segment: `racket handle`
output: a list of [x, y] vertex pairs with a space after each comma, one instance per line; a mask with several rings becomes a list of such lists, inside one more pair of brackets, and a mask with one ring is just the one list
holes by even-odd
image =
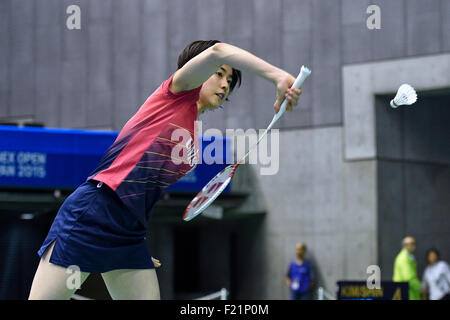
[[[307, 77], [311, 74], [311, 70], [307, 67], [303, 65], [301, 68], [300, 72], [297, 77], [292, 86], [294, 88], [300, 88]], [[286, 111], [287, 101], [285, 98], [278, 112], [274, 116], [272, 121], [266, 131], [270, 130], [275, 123], [283, 114]]]

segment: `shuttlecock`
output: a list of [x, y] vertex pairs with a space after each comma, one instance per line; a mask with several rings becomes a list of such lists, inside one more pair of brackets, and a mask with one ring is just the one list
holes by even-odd
[[393, 100], [391, 100], [390, 104], [392, 108], [396, 108], [401, 105], [410, 105], [416, 102], [417, 100], [417, 96], [416, 92], [413, 87], [407, 84], [402, 84], [398, 90], [397, 94]]

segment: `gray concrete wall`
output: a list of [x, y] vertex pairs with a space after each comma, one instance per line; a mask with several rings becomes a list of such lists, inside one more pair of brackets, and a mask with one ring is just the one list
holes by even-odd
[[[375, 2], [381, 7], [381, 30], [369, 30], [366, 26], [366, 9], [370, 1], [340, 0], [285, 0], [281, 1], [261, 0], [245, 1], [163, 0], [104, 0], [98, 1], [76, 0], [3, 0], [0, 5], [0, 120], [30, 118], [53, 127], [120, 129], [158, 85], [176, 70], [176, 58], [185, 45], [195, 39], [216, 38], [242, 47], [296, 75], [301, 65], [306, 64], [312, 68], [314, 75], [305, 85], [300, 109], [290, 117], [282, 118], [278, 126], [282, 128], [295, 128], [341, 124], [342, 120], [341, 83], [340, 68], [345, 64], [446, 52], [450, 50], [450, 0], [438, 0], [429, 2], [417, 0], [379, 0]], [[244, 86], [234, 94], [224, 110], [205, 115], [206, 126], [223, 129], [227, 127], [264, 128], [271, 116], [274, 97], [273, 85], [244, 73]], [[66, 9], [72, 3], [81, 7], [81, 30], [68, 30], [65, 25], [67, 16]]]
[[[387, 230], [400, 221], [406, 224], [405, 231], [416, 231], [409, 220], [394, 220], [392, 224], [379, 224], [380, 191], [394, 189], [397, 181], [381, 189], [376, 180], [400, 174], [396, 163], [377, 162], [374, 93], [391, 93], [401, 81], [412, 79], [422, 90], [448, 85], [450, 61], [445, 53], [450, 52], [450, 0], [376, 0], [381, 9], [381, 30], [367, 30], [366, 24], [368, 0], [255, 0], [251, 1], [163, 0], [5, 0], [0, 2], [0, 120], [31, 119], [52, 127], [119, 129], [157, 87], [175, 71], [177, 55], [189, 42], [198, 39], [217, 38], [248, 50], [296, 75], [302, 63], [311, 66], [313, 74], [305, 84], [299, 109], [279, 120], [277, 127], [285, 129], [280, 136], [281, 171], [275, 176], [260, 176], [257, 166], [249, 166], [253, 195], [243, 210], [267, 210], [266, 221], [255, 229], [255, 239], [239, 232], [238, 239], [243, 242], [238, 256], [244, 256], [247, 249], [253, 259], [242, 267], [239, 298], [288, 298], [288, 292], [283, 280], [288, 262], [293, 258], [295, 242], [302, 241], [308, 243], [310, 256], [317, 265], [320, 283], [333, 293], [336, 280], [365, 278], [368, 264], [389, 263], [390, 256], [379, 256], [387, 244], [397, 246], [397, 239], [387, 237], [385, 242], [378, 242], [381, 228]], [[244, 73], [242, 87], [233, 94], [224, 109], [203, 115], [204, 128], [265, 128], [271, 118], [275, 92], [273, 85]], [[434, 184], [435, 169], [402, 166], [408, 180]], [[79, 4], [82, 12], [82, 30], [69, 30], [65, 27], [66, 9], [69, 4]], [[160, 272], [162, 287], [169, 297], [174, 294], [170, 286], [171, 276], [170, 268]], [[165, 243], [154, 247], [159, 252], [172, 247], [168, 233], [158, 235]], [[411, 200], [412, 210], [420, 210], [421, 203], [412, 201], [416, 193], [414, 188], [403, 195]], [[167, 268], [173, 260], [173, 254], [160, 255]], [[427, 65], [427, 77], [416, 65]], [[394, 211], [397, 203], [395, 198], [391, 203]], [[407, 62], [418, 56], [423, 60]], [[392, 197], [388, 191], [380, 196]], [[377, 63], [387, 61], [381, 68]]]

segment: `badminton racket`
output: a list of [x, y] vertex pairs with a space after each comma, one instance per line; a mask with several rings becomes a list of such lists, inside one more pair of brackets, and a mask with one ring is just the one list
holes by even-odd
[[[283, 114], [286, 110], [287, 100], [284, 100], [278, 112], [274, 116], [270, 124], [253, 147], [235, 164], [227, 166], [208, 182], [198, 194], [192, 200], [187, 207], [183, 215], [183, 221], [189, 221], [203, 212], [222, 192], [230, 182], [237, 168], [257, 146], [266, 135], [268, 132]], [[311, 70], [303, 65], [292, 87], [300, 88], [307, 77], [311, 74]]]

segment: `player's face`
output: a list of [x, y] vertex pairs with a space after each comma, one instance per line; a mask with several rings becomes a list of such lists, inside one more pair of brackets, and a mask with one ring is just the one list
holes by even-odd
[[437, 254], [435, 252], [431, 251], [428, 255], [428, 260], [429, 264], [433, 264], [437, 262], [438, 258]]
[[232, 73], [233, 69], [227, 65], [222, 65], [208, 80], [204, 82], [200, 92], [200, 97], [198, 102], [199, 106], [199, 111], [201, 112], [208, 109], [214, 109], [222, 105], [229, 94], [230, 85], [232, 80]]
[[405, 247], [408, 252], [413, 253], [416, 249], [416, 243], [414, 239], [412, 238], [408, 238], [405, 242]]
[[306, 251], [306, 246], [304, 244], [300, 243], [296, 245], [296, 253], [297, 257], [301, 258], [305, 255]]

